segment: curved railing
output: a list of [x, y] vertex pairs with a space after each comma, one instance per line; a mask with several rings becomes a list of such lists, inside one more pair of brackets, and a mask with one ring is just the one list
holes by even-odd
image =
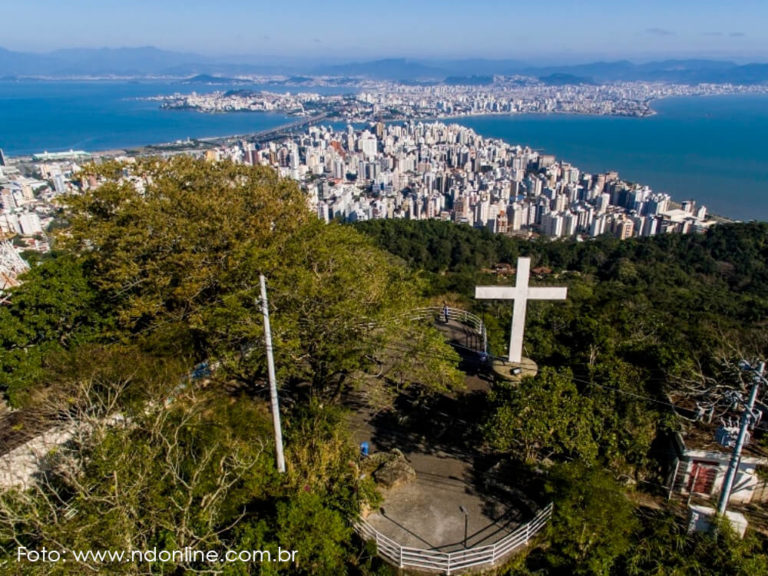
[[[462, 309], [447, 307], [448, 320], [452, 320], [470, 328], [481, 340], [482, 351], [487, 353], [487, 336], [485, 326], [483, 320], [475, 314]], [[446, 307], [426, 307], [416, 309], [411, 312], [411, 319], [416, 320], [428, 318], [436, 320], [445, 320]]]
[[382, 534], [364, 520], [359, 520], [354, 526], [357, 533], [365, 540], [376, 542], [377, 554], [390, 563], [400, 568], [409, 568], [426, 571], [442, 572], [449, 575], [465, 570], [482, 567], [491, 567], [512, 552], [528, 544], [531, 538], [544, 528], [551, 517], [553, 506], [551, 503], [537, 513], [533, 519], [494, 544], [469, 548], [451, 553], [402, 546], [392, 539]]

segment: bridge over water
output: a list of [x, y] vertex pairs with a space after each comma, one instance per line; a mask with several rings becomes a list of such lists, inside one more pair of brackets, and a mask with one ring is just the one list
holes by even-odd
[[319, 122], [329, 117], [328, 113], [321, 114], [306, 118], [302, 118], [296, 121], [254, 134], [249, 139], [256, 143], [268, 141], [284, 135], [286, 135], [310, 126]]
[[330, 117], [330, 113], [323, 113], [310, 117], [303, 117], [295, 121], [258, 132], [220, 137], [197, 138], [197, 141], [215, 145], [222, 144], [231, 144], [243, 140], [255, 143], [262, 143], [277, 139], [281, 137], [290, 135], [307, 127], [318, 123], [325, 119]]

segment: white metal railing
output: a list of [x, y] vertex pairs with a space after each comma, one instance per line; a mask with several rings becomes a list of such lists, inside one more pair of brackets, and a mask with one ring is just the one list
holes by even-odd
[[495, 565], [498, 561], [520, 547], [527, 545], [531, 538], [544, 528], [552, 515], [553, 504], [551, 503], [536, 514], [534, 518], [492, 545], [474, 547], [450, 553], [402, 546], [392, 539], [379, 532], [365, 520], [358, 520], [353, 527], [364, 540], [375, 541], [378, 555], [400, 568], [411, 568], [442, 572], [448, 575], [472, 568]]

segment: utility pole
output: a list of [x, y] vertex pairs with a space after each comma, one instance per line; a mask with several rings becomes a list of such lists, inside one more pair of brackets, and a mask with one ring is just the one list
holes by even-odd
[[280, 473], [284, 473], [286, 471], [283, 450], [282, 432], [279, 409], [273, 352], [266, 285], [266, 280], [264, 275], [260, 275], [261, 301], [264, 323], [265, 336], [270, 392], [271, 403], [275, 436], [277, 468]]
[[760, 383], [764, 380], [763, 376], [765, 368], [765, 363], [761, 361], [755, 369], [744, 361], [742, 365], [752, 373], [753, 383], [748, 402], [742, 414], [740, 430], [731, 458], [726, 476], [724, 480], [717, 511], [717, 515], [722, 516], [725, 512], [727, 508], [737, 470], [741, 459], [741, 454], [746, 437], [747, 430], [753, 418], [753, 411]]

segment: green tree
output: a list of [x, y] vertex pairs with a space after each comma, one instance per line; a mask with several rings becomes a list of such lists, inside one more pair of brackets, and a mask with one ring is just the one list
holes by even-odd
[[[45, 399], [59, 408], [58, 426], [73, 433], [70, 442], [48, 456], [49, 469], [31, 489], [23, 492], [9, 491], [0, 495], [0, 545], [9, 556], [16, 546], [64, 550], [110, 549], [117, 550], [184, 549], [226, 549], [229, 529], [243, 519], [248, 503], [271, 492], [274, 481], [270, 419], [266, 408], [248, 399], [234, 399], [186, 390], [177, 391], [171, 404], [167, 403], [168, 382], [178, 383], [178, 367], [167, 366], [122, 348], [107, 355], [91, 352], [90, 360], [80, 359], [77, 374]], [[103, 565], [71, 565], [66, 573], [79, 573], [89, 569], [104, 570]], [[137, 564], [110, 567], [111, 572], [134, 572]], [[141, 401], [136, 402], [136, 389], [143, 391]]]
[[251, 249], [283, 242], [310, 220], [310, 216], [302, 194], [296, 185], [278, 178], [274, 171], [266, 168], [251, 168], [226, 162], [208, 163], [185, 157], [176, 157], [171, 160], [147, 159], [131, 167], [110, 163], [84, 170], [83, 181], [97, 180], [98, 186], [88, 186], [82, 193], [67, 198], [71, 226], [62, 237], [64, 245], [87, 258], [93, 267], [95, 283], [116, 301], [122, 325], [129, 330], [143, 329], [159, 321], [189, 319], [202, 306], [221, 297], [220, 279], [242, 261]]
[[[390, 370], [413, 365], [411, 352], [417, 344], [421, 346], [418, 367], [429, 366], [429, 370], [411, 371], [411, 380], [432, 389], [446, 389], [461, 386], [462, 380], [457, 370], [458, 358], [430, 326], [411, 321], [412, 311], [421, 305], [417, 286], [404, 268], [385, 253], [374, 248], [369, 240], [349, 228], [333, 223], [327, 225], [315, 219], [285, 242], [268, 250], [253, 251], [232, 274], [221, 280], [233, 289], [258, 285], [258, 272], [269, 276], [269, 299], [272, 317], [274, 342], [281, 380], [289, 383], [308, 383], [310, 394], [337, 402], [346, 384], [374, 386], [384, 380], [365, 378], [366, 370], [375, 364], [374, 357], [386, 357]], [[211, 341], [219, 344], [216, 356], [228, 358], [232, 369], [243, 378], [252, 373], [262, 371], [263, 356], [249, 354], [232, 354], [227, 351], [249, 349], [249, 343], [258, 342], [263, 336], [261, 317], [254, 309], [247, 290], [204, 312], [203, 324], [209, 332]], [[424, 360], [438, 358], [438, 362]]]
[[73, 349], [82, 343], [98, 340], [102, 332], [108, 330], [111, 322], [109, 309], [92, 283], [83, 260], [64, 253], [56, 253], [23, 276], [24, 284], [9, 291], [10, 303], [0, 307], [0, 393], [5, 393], [13, 404], [18, 406], [24, 402], [30, 388], [45, 381], [46, 370], [50, 360], [59, 353]]
[[594, 416], [594, 408], [590, 399], [580, 394], [569, 371], [558, 372], [549, 368], [543, 368], [540, 374], [533, 378], [525, 378], [518, 384], [504, 384], [492, 393], [491, 400], [494, 411], [485, 428], [486, 435], [492, 447], [503, 452], [510, 452], [521, 460], [534, 461], [550, 457], [574, 457], [590, 463], [597, 458], [599, 446], [596, 439], [599, 435], [600, 423]]
[[632, 543], [631, 536], [637, 525], [633, 512], [633, 507], [621, 488], [609, 474], [599, 469], [575, 462], [559, 465], [553, 472], [547, 488], [554, 498], [554, 512], [550, 529], [550, 548], [546, 555], [552, 574], [599, 575], [608, 575], [619, 557], [629, 549]]
[[[128, 166], [110, 163], [85, 169], [82, 194], [68, 198], [69, 228], [60, 232], [65, 253], [59, 267], [43, 264], [53, 278], [24, 287], [15, 294], [8, 337], [18, 339], [18, 351], [56, 340], [58, 348], [46, 357], [44, 378], [20, 362], [7, 373], [25, 379], [30, 402], [48, 406], [58, 422], [78, 432], [68, 447], [51, 454], [51, 466], [31, 492], [7, 492], [0, 497], [0, 545], [7, 554], [16, 545], [78, 549], [178, 549], [187, 546], [218, 551], [283, 547], [299, 550], [299, 565], [261, 567], [266, 572], [340, 573], [347, 564], [368, 565], [358, 559], [349, 523], [364, 499], [376, 496], [369, 482], [361, 482], [342, 413], [334, 407], [347, 385], [419, 385], [442, 391], [461, 384], [457, 356], [430, 325], [412, 321], [412, 309], [421, 305], [421, 287], [403, 265], [350, 228], [323, 224], [310, 214], [301, 190], [267, 170], [178, 158], [169, 161], [141, 160]], [[268, 407], [260, 396], [265, 378], [264, 330], [258, 297], [260, 274], [268, 276], [275, 351], [279, 370], [288, 473], [274, 473], [272, 433]], [[167, 565], [115, 566], [113, 571], [156, 573], [212, 569], [202, 563], [173, 561]], [[25, 302], [46, 312], [40, 324], [50, 332], [36, 341], [25, 323]], [[203, 359], [211, 364], [211, 374], [190, 378], [185, 373]], [[72, 565], [55, 569], [71, 574], [98, 567]], [[231, 574], [248, 573], [251, 567], [226, 566]], [[66, 298], [58, 303], [53, 293], [61, 283]]]
[[748, 533], [744, 539], [739, 538], [726, 524], [719, 526], [717, 535], [712, 532], [697, 532], [689, 534], [684, 520], [670, 513], [658, 512], [645, 514], [642, 529], [633, 534], [634, 546], [615, 567], [614, 573], [632, 576], [744, 576], [768, 573], [768, 559], [765, 548], [765, 540], [761, 541], [754, 533]]
[[[96, 284], [113, 298], [126, 337], [154, 338], [153, 349], [165, 341], [187, 340], [197, 359], [217, 358], [226, 374], [253, 390], [258, 389], [266, 373], [259, 296], [259, 275], [268, 276], [274, 343], [281, 379], [290, 391], [307, 382], [310, 394], [337, 401], [347, 384], [359, 382], [376, 350], [429, 333], [429, 328], [408, 322], [407, 312], [418, 305], [418, 289], [403, 267], [350, 228], [323, 224], [309, 213], [303, 194], [294, 183], [278, 179], [273, 171], [223, 163], [209, 164], [184, 157], [164, 162], [149, 159], [131, 167], [102, 166], [93, 168], [89, 175], [99, 180], [99, 185], [69, 200], [72, 226], [65, 243], [92, 264]], [[441, 370], [425, 372], [419, 384], [442, 387], [458, 384], [457, 358], [442, 340], [423, 338], [433, 355], [447, 358]]]

